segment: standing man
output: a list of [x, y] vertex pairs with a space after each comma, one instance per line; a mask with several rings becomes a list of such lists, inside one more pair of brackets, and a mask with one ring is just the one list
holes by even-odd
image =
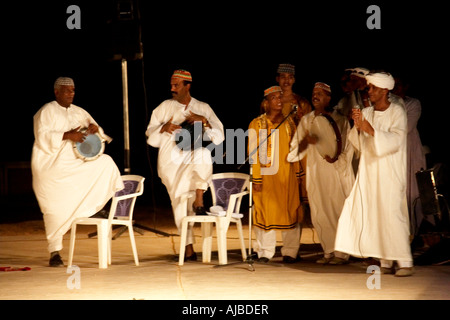
[[282, 90], [278, 85], [265, 90], [264, 95], [267, 102], [267, 109], [265, 113], [252, 121], [249, 126], [249, 153], [259, 146], [259, 151], [251, 155], [253, 174], [253, 194], [254, 208], [253, 217], [256, 240], [255, 250], [260, 262], [267, 262], [274, 256], [276, 247], [276, 230], [282, 230], [283, 244], [281, 251], [284, 263], [292, 263], [296, 261], [300, 243], [300, 231], [298, 209], [300, 204], [298, 182], [298, 162], [290, 164], [287, 160], [290, 142], [295, 132], [295, 123], [290, 117], [264, 142], [268, 135], [286, 118], [282, 112]]
[[305, 115], [311, 111], [311, 106], [307, 99], [301, 96], [293, 91], [293, 86], [296, 82], [295, 73], [295, 66], [291, 64], [279, 64], [277, 71], [276, 81], [280, 87], [282, 91], [282, 99], [283, 109], [282, 111], [285, 116], [290, 113], [294, 105], [298, 106], [297, 112], [293, 116], [296, 125], [298, 124], [303, 115]]
[[364, 68], [353, 68], [351, 69], [346, 69], [343, 76], [341, 78], [341, 88], [344, 93], [344, 97], [340, 100], [335, 108], [339, 113], [345, 116], [351, 121], [351, 110], [357, 105], [361, 108], [370, 106], [367, 91], [367, 83], [365, 77], [369, 72], [369, 70]]
[[[190, 96], [190, 90], [192, 82], [192, 74], [185, 70], [176, 70], [171, 77], [171, 91], [173, 98], [162, 102], [153, 112], [146, 132], [148, 144], [159, 149], [158, 158], [158, 174], [167, 189], [171, 200], [175, 223], [179, 231], [181, 230], [181, 220], [187, 214], [181, 199], [184, 194], [191, 192], [195, 193], [195, 201], [189, 201], [188, 208], [189, 214], [206, 214], [203, 202], [203, 194], [207, 189], [211, 180], [213, 170], [211, 154], [207, 148], [198, 148], [194, 150], [183, 150], [178, 148], [175, 141], [175, 134], [180, 131], [182, 123], [186, 121], [190, 123], [201, 122], [204, 130], [203, 139], [207, 138], [217, 145], [224, 141], [224, 130], [222, 124], [209, 105]], [[193, 249], [193, 239], [192, 228], [188, 228], [188, 234], [185, 260], [197, 260], [196, 254]]]
[[396, 78], [396, 84], [393, 91], [397, 96], [403, 99], [408, 121], [407, 148], [407, 198], [408, 208], [410, 215], [411, 221], [419, 227], [424, 217], [420, 203], [416, 203], [417, 199], [420, 195], [416, 178], [416, 172], [427, 168], [425, 156], [419, 132], [417, 128], [417, 125], [421, 115], [421, 102], [417, 99], [406, 95], [409, 88], [409, 84], [404, 79]]
[[[311, 112], [312, 108], [308, 100], [293, 91], [293, 86], [296, 82], [295, 73], [295, 66], [291, 64], [279, 64], [277, 71], [276, 81], [282, 89], [282, 95], [283, 113], [285, 116], [290, 113], [294, 105], [298, 106], [297, 112], [293, 114], [293, 118], [296, 125], [300, 122], [303, 116]], [[299, 209], [300, 211], [300, 224], [306, 216], [309, 221], [310, 217], [310, 209], [306, 185], [307, 156], [299, 161], [300, 172], [299, 176], [300, 182], [299, 186], [300, 188], [300, 200], [301, 204]], [[300, 237], [301, 235], [301, 224], [300, 226]]]
[[[313, 88], [312, 99], [314, 110], [303, 117], [298, 127], [295, 135], [291, 143], [291, 150], [288, 156], [288, 161], [296, 161], [308, 156], [306, 180], [310, 206], [312, 223], [319, 236], [320, 242], [324, 251], [324, 256], [315, 262], [322, 264], [340, 264], [345, 263], [349, 256], [335, 250], [335, 239], [338, 221], [346, 198], [350, 193], [354, 180], [354, 176], [351, 161], [353, 154], [353, 149], [347, 138], [350, 127], [347, 118], [336, 111], [332, 112], [330, 107], [331, 95], [331, 89], [329, 85], [318, 81]], [[322, 138], [309, 134], [315, 118], [325, 113], [334, 120], [340, 132], [342, 145], [342, 151], [337, 160], [333, 161], [329, 156], [321, 157], [315, 145]]]
[[[366, 76], [369, 87], [369, 98], [374, 106], [361, 109], [354, 109], [351, 114], [355, 124], [350, 133], [349, 139], [356, 149], [360, 151], [361, 155], [357, 177], [350, 196], [346, 199], [342, 213], [339, 221], [335, 245], [336, 249], [355, 256], [380, 258], [382, 272], [394, 274], [398, 276], [410, 276], [413, 272], [413, 261], [411, 253], [409, 238], [409, 224], [408, 209], [406, 199], [406, 178], [407, 118], [405, 110], [402, 106], [389, 101], [389, 91], [393, 89], [395, 82], [391, 74], [382, 72], [370, 74]], [[395, 260], [400, 268], [396, 271], [394, 264]]]
[[[82, 142], [87, 134], [98, 133], [103, 136], [103, 131], [87, 111], [72, 104], [75, 93], [74, 81], [70, 78], [59, 77], [54, 84], [55, 101], [45, 104], [34, 116], [34, 131], [35, 141], [33, 147], [31, 163], [33, 179], [33, 188], [43, 215], [50, 256], [49, 266], [54, 267], [65, 266], [59, 253], [62, 248], [63, 235], [69, 230], [74, 219], [80, 217], [89, 217], [100, 211], [113, 195], [124, 187], [120, 172], [116, 165], [110, 156], [103, 154], [94, 161], [85, 161], [76, 157], [73, 148], [73, 143]], [[86, 132], [79, 131], [80, 128], [87, 128]]]
[[[311, 112], [311, 106], [308, 100], [293, 91], [293, 87], [296, 81], [295, 73], [296, 75], [295, 65], [284, 63], [286, 64], [279, 64], [277, 70], [277, 74], [275, 79], [282, 91], [282, 111], [285, 117], [292, 111], [294, 105], [298, 107], [296, 112], [291, 115], [296, 126], [300, 122], [302, 117], [310, 112]], [[299, 177], [300, 181], [299, 186], [300, 191], [299, 193], [301, 205], [300, 204], [299, 211], [300, 215], [299, 222], [301, 223], [305, 217], [309, 220], [310, 210], [308, 196], [306, 186], [306, 177], [307, 157], [303, 157], [299, 163], [300, 172]], [[263, 99], [261, 106], [261, 113], [266, 112], [268, 102], [267, 99]], [[300, 234], [301, 232], [301, 225], [300, 227]]]

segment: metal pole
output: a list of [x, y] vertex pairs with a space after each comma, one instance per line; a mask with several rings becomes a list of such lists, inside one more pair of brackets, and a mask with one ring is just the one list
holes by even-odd
[[123, 110], [124, 132], [124, 171], [127, 175], [131, 172], [130, 165], [130, 150], [129, 127], [129, 122], [128, 99], [128, 89], [127, 66], [127, 60], [122, 58], [122, 77], [123, 99]]

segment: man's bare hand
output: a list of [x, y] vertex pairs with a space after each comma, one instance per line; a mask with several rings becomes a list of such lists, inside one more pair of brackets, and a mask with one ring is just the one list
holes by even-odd
[[94, 124], [91, 123], [87, 129], [86, 132], [86, 134], [96, 134], [99, 130], [98, 126]]
[[81, 143], [84, 141], [87, 134], [79, 131], [80, 127], [73, 129], [68, 131], [63, 134], [63, 140], [70, 140], [74, 142], [78, 142]]
[[180, 125], [173, 124], [172, 122], [173, 116], [167, 123], [163, 125], [160, 131], [160, 133], [162, 133], [166, 132], [170, 134], [174, 133], [173, 132], [182, 128]]
[[201, 122], [206, 124], [208, 122], [206, 118], [200, 115], [190, 112], [190, 115], [186, 118], [186, 122], [187, 121], [192, 124], [195, 122]]
[[253, 184], [253, 191], [257, 192], [261, 192], [262, 190], [262, 184]]

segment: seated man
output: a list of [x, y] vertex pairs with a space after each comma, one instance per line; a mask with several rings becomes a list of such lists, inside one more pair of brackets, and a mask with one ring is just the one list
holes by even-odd
[[[33, 177], [33, 188], [41, 210], [43, 214], [50, 258], [49, 265], [53, 267], [65, 266], [58, 252], [62, 249], [63, 235], [69, 230], [74, 219], [80, 217], [89, 217], [100, 211], [113, 195], [124, 187], [120, 172], [116, 165], [110, 156], [103, 154], [93, 161], [85, 161], [77, 157], [73, 149], [73, 142], [82, 142], [88, 134], [96, 133], [103, 134], [103, 130], [99, 127], [93, 118], [83, 109], [72, 104], [75, 92], [74, 82], [71, 78], [60, 77], [55, 81], [54, 90], [56, 100], [44, 105], [34, 116], [34, 131], [35, 141], [33, 147], [31, 164]], [[87, 128], [86, 132], [81, 132], [79, 128]]]

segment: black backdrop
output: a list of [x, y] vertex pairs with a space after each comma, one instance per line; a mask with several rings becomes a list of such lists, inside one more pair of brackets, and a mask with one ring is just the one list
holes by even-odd
[[[145, 132], [152, 110], [170, 95], [169, 80], [174, 69], [183, 68], [191, 71], [193, 78], [192, 96], [210, 104], [227, 129], [247, 128], [250, 121], [257, 116], [263, 90], [275, 83], [275, 72], [278, 64], [289, 62], [297, 66], [295, 90], [309, 99], [313, 84], [318, 80], [331, 84], [335, 100], [341, 97], [338, 82], [343, 70], [350, 67], [365, 67], [371, 69], [382, 69], [405, 76], [412, 84], [410, 95], [421, 100], [423, 108], [419, 128], [423, 143], [431, 148], [434, 162], [448, 162], [447, 141], [448, 137], [447, 120], [448, 31], [442, 2], [332, 1], [289, 1], [268, 3], [252, 1], [200, 2], [163, 2], [142, 0], [133, 2], [140, 13], [143, 59], [128, 62], [131, 151], [131, 172], [144, 175], [155, 183], [155, 192], [168, 199], [156, 173], [157, 150], [146, 145]], [[33, 139], [32, 116], [42, 105], [54, 99], [53, 82], [59, 76], [73, 77], [76, 83], [76, 94], [74, 103], [88, 110], [114, 140], [106, 150], [115, 160], [122, 171], [124, 165], [121, 72], [120, 61], [108, 61], [111, 45], [111, 35], [106, 23], [114, 12], [114, 0], [74, 1], [61, 0], [2, 4], [2, 101], [3, 137], [1, 161], [30, 161]], [[370, 4], [377, 4], [381, 10], [381, 30], [369, 30], [365, 24], [369, 16], [366, 11]], [[81, 29], [69, 30], [66, 25], [68, 5], [77, 4], [81, 11]], [[229, 170], [229, 166], [215, 165], [214, 171]]]

